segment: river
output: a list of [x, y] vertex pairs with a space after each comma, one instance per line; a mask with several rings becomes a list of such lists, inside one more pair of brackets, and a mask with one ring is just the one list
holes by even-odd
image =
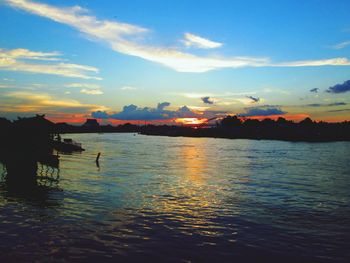
[[[7, 262], [114, 262], [119, 259], [124, 262], [283, 262], [346, 262], [350, 257], [350, 142], [314, 143], [203, 138], [161, 137], [119, 133], [113, 134], [77, 134], [66, 136], [82, 143], [86, 152], [60, 156], [59, 181], [47, 186], [40, 192], [24, 196], [10, 191], [5, 187], [0, 187], [0, 262]], [[97, 152], [101, 152], [99, 167], [95, 163]]]

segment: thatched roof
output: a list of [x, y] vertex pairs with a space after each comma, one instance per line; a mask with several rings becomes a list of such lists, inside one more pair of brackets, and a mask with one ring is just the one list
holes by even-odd
[[45, 115], [39, 115], [37, 114], [36, 116], [27, 118], [20, 118], [19, 116], [18, 120], [17, 120], [13, 122], [15, 126], [23, 128], [27, 128], [34, 129], [43, 130], [51, 132], [53, 132], [56, 130], [55, 125], [54, 123], [45, 118]]

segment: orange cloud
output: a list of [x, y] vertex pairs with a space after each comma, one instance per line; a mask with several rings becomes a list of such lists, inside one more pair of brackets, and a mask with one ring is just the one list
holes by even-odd
[[64, 123], [77, 124], [83, 124], [89, 116], [85, 114], [77, 114], [63, 113], [59, 113], [57, 114], [50, 114], [46, 115], [46, 118], [55, 123], [66, 122]]

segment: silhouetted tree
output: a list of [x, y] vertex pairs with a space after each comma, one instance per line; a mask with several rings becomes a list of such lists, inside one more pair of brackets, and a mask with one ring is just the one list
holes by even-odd
[[308, 117], [303, 120], [299, 122], [299, 124], [304, 125], [312, 125], [314, 123], [311, 118]]
[[234, 116], [229, 116], [231, 115], [227, 116], [223, 119], [222, 118], [221, 125], [224, 127], [237, 127], [241, 125], [242, 123], [242, 122], [236, 115]]

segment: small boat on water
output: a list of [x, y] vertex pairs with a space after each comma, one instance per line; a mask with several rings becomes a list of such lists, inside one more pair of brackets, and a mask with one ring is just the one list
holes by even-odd
[[55, 145], [54, 147], [57, 151], [64, 152], [78, 152], [85, 151], [84, 147], [83, 149], [81, 143], [78, 143], [73, 140], [69, 138], [66, 138], [62, 140], [64, 141], [55, 141]]

